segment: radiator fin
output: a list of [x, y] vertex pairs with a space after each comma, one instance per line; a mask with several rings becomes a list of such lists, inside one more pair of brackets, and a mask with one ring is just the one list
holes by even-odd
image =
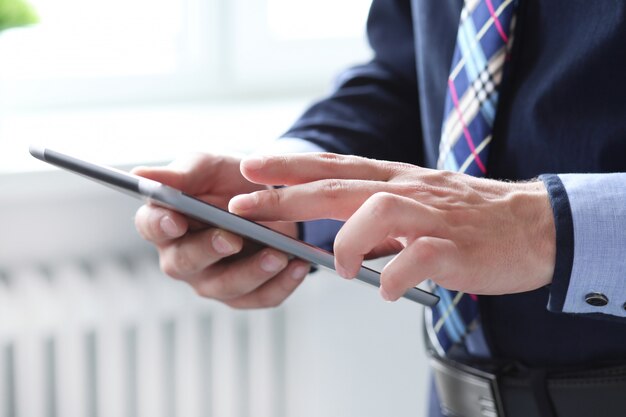
[[137, 254], [133, 256], [113, 256], [5, 271], [0, 278], [0, 417], [284, 417], [284, 382], [282, 310], [241, 312], [198, 297], [186, 284], [164, 277], [157, 268], [158, 262], [152, 254]]

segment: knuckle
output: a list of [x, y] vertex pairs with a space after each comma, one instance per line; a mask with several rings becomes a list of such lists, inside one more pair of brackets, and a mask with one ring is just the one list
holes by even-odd
[[378, 168], [390, 175], [390, 181], [393, 181], [395, 178], [400, 176], [406, 172], [412, 167], [415, 168], [409, 164], [396, 162], [386, 161], [377, 161]]
[[460, 184], [459, 183], [459, 175], [463, 175], [457, 172], [446, 170], [428, 170], [424, 172], [424, 177], [431, 183], [441, 185], [441, 186], [458, 188]]
[[336, 179], [325, 180], [321, 181], [320, 188], [321, 193], [332, 200], [336, 200], [345, 195], [346, 188], [344, 182], [340, 180]]
[[278, 155], [273, 157], [272, 156], [271, 162], [278, 168], [282, 170], [283, 169], [287, 169], [289, 166], [290, 162], [290, 158], [286, 155]]
[[166, 275], [172, 278], [176, 279], [180, 279], [182, 278], [178, 273], [178, 272], [174, 267], [168, 260], [163, 257], [161, 257], [159, 262], [160, 270]]
[[[338, 160], [344, 164], [347, 165], [354, 167], [357, 167], [361, 165], [365, 162], [374, 161], [374, 160], [359, 156], [353, 155], [339, 155], [340, 157]], [[378, 160], [377, 163], [379, 162]]]
[[386, 192], [377, 192], [368, 200], [371, 206], [372, 215], [377, 218], [384, 218], [390, 215], [394, 212], [397, 207], [399, 203], [399, 196]]
[[259, 305], [265, 308], [275, 308], [279, 307], [282, 303], [283, 299], [272, 292], [266, 291], [261, 291], [258, 293], [257, 300]]
[[259, 193], [260, 196], [265, 196], [264, 201], [260, 201], [259, 207], [269, 206], [276, 207], [280, 206], [282, 199], [282, 193], [281, 189], [270, 189]]
[[326, 164], [327, 168], [334, 170], [338, 168], [356, 167], [363, 163], [363, 161], [368, 159], [354, 155], [346, 155], [342, 154], [332, 153], [325, 152], [318, 155], [322, 162]]
[[399, 190], [403, 195], [414, 196], [419, 196], [436, 195], [438, 190], [434, 187], [421, 181], [416, 182], [404, 183], [400, 185]]
[[160, 266], [162, 271], [169, 276], [176, 279], [181, 279], [193, 271], [194, 267], [193, 263], [186, 252], [177, 248], [170, 248], [170, 250], [161, 256]]
[[176, 251], [170, 262], [174, 268], [180, 275], [184, 275], [194, 270], [194, 263], [190, 258], [187, 252], [183, 250], [176, 250]]
[[215, 287], [202, 280], [200, 280], [191, 286], [195, 293], [199, 296], [205, 298], [218, 299], [213, 289]]
[[412, 172], [422, 172], [423, 168], [419, 167], [419, 166], [408, 163], [402, 162], [387, 162], [390, 169], [391, 170], [399, 174], [403, 173]]
[[229, 282], [224, 275], [215, 275], [217, 276], [206, 277], [206, 276], [196, 281], [194, 288], [197, 294], [205, 298], [211, 298], [225, 303], [229, 301], [233, 301], [244, 295], [233, 286]]
[[213, 277], [212, 279], [206, 280], [201, 280], [200, 284], [198, 284], [198, 289], [204, 297], [219, 300], [223, 302], [235, 299], [243, 295], [227, 282], [219, 277]]
[[284, 300], [281, 298], [275, 296], [272, 292], [264, 291], [258, 291], [255, 293], [231, 299], [222, 300], [222, 302], [232, 308], [241, 310], [243, 309], [274, 308], [281, 306]]
[[339, 154], [327, 152], [323, 152], [318, 154], [318, 156], [321, 160], [325, 161], [334, 162], [339, 162], [345, 159], [345, 156]]
[[183, 175], [184, 173], [191, 172], [199, 166], [204, 166], [211, 163], [218, 163], [219, 161], [218, 156], [210, 153], [198, 152], [189, 152], [176, 159], [167, 166], [172, 169], [172, 174], [179, 175]]
[[429, 237], [423, 237], [414, 242], [413, 248], [413, 257], [417, 263], [422, 264], [433, 264], [437, 262], [439, 257], [439, 252], [437, 248], [433, 239]]
[[222, 163], [224, 158], [221, 155], [209, 152], [191, 152], [190, 155], [190, 159], [194, 160], [194, 163], [203, 165], [206, 164], [218, 164]]
[[192, 286], [192, 287], [195, 293], [199, 296], [203, 298], [213, 299], [217, 299], [217, 297], [216, 297], [211, 289], [211, 287], [207, 285], [203, 285], [202, 283], [198, 283], [193, 285]]

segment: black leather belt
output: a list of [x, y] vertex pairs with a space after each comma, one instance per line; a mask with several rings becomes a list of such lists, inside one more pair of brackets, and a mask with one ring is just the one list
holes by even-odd
[[584, 370], [551, 370], [526, 368], [515, 364], [495, 364], [486, 362], [469, 365], [464, 363], [438, 357], [431, 351], [430, 363], [433, 372], [442, 410], [445, 415], [459, 417], [626, 417], [626, 365], [600, 366]]

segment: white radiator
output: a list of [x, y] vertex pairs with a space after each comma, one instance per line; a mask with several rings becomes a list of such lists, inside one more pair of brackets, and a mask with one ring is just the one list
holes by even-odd
[[108, 256], [96, 259], [5, 271], [0, 276], [0, 417], [249, 417], [279, 417], [284, 415], [284, 320], [282, 310], [256, 311], [252, 314], [235, 311], [199, 297], [186, 285], [163, 276], [158, 269], [156, 258], [148, 252], [130, 257]]
[[419, 416], [424, 408], [428, 373], [420, 336], [420, 310], [413, 302], [383, 303], [372, 288], [343, 280], [323, 270], [308, 278], [280, 309], [239, 312], [199, 297], [185, 284], [163, 277], [151, 247], [140, 239], [133, 226], [133, 215], [140, 202], [61, 171], [12, 174], [0, 174], [0, 417], [181, 417], [338, 417]]

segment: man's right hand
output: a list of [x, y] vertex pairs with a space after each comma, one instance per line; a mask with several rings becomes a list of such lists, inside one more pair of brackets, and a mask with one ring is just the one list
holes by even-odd
[[[135, 217], [136, 228], [143, 237], [155, 245], [159, 253], [161, 270], [169, 276], [188, 282], [199, 295], [221, 301], [234, 308], [256, 308], [277, 306], [295, 290], [310, 269], [309, 264], [299, 259], [289, 260], [286, 254], [270, 248], [256, 249], [240, 237], [229, 232], [200, 224], [172, 210], [148, 204], [141, 207]], [[247, 180], [240, 173], [240, 160], [232, 157], [200, 154], [191, 157], [175, 161], [166, 167], [139, 167], [134, 169], [133, 173], [171, 186], [226, 210], [229, 201], [233, 196], [266, 189]], [[296, 223], [275, 223], [265, 224], [271, 228], [295, 237], [297, 233]]]

